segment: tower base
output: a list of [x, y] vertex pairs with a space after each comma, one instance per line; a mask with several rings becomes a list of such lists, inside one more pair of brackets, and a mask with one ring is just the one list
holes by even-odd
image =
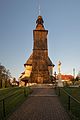
[[50, 82], [49, 79], [49, 72], [47, 71], [41, 71], [35, 72], [37, 71], [32, 71], [31, 76], [31, 82], [34, 83], [42, 84], [45, 83], [49, 83]]

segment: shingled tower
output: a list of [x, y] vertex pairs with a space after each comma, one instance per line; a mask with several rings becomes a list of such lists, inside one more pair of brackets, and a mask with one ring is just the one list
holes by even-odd
[[45, 83], [49, 81], [49, 76], [48, 65], [48, 61], [47, 63], [48, 59], [48, 51], [47, 42], [47, 38], [48, 30], [45, 30], [44, 28], [44, 24], [43, 26], [44, 20], [43, 22], [42, 16], [38, 16], [38, 18], [36, 22], [37, 26], [36, 24], [36, 28], [37, 29], [33, 30], [33, 37], [34, 41], [33, 50], [33, 57], [32, 66], [32, 70], [30, 78], [31, 78], [31, 82], [41, 83]]
[[48, 55], [47, 37], [48, 32], [49, 31], [44, 29], [44, 24], [43, 26], [44, 20], [43, 22], [42, 16], [38, 16], [36, 23], [36, 28], [37, 29], [33, 30], [33, 50], [30, 56], [24, 65], [25, 69], [24, 72], [22, 72], [19, 78], [20, 82], [20, 86], [26, 86], [28, 82], [29, 83], [51, 83], [51, 79], [50, 79], [53, 74], [53, 69], [55, 65], [53, 64]]

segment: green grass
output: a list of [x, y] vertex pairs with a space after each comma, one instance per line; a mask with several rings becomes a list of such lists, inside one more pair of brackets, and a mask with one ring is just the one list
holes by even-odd
[[26, 98], [27, 95], [28, 97], [28, 95], [31, 91], [32, 90], [28, 87], [15, 87], [11, 88], [8, 88], [0, 89], [0, 119], [2, 120], [4, 118], [3, 109], [3, 100], [4, 98], [5, 109], [5, 113], [6, 117], [12, 112], [20, 105], [22, 104], [20, 103], [23, 103]]
[[[71, 98], [70, 99], [70, 109], [69, 113], [73, 114], [71, 115], [76, 117], [71, 118], [75, 120], [80, 120], [80, 104], [76, 102], [76, 101]], [[80, 101], [80, 87], [78, 88], [71, 88], [67, 87], [65, 88], [64, 89], [64, 90], [72, 96], [79, 101]], [[63, 91], [63, 89], [62, 87], [60, 90], [60, 97], [59, 97], [62, 104], [66, 109], [67, 111], [68, 109], [68, 105], [69, 99], [68, 95]]]
[[69, 87], [64, 89], [75, 98], [80, 101], [80, 87], [75, 87], [77, 88], [73, 87], [71, 88]]

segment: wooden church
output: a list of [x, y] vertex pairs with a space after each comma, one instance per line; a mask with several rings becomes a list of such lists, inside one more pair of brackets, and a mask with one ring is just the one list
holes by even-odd
[[42, 16], [38, 16], [38, 17], [36, 21], [36, 28], [37, 29], [33, 30], [33, 51], [29, 58], [24, 65], [25, 69], [23, 73], [22, 72], [20, 78], [19, 76], [20, 84], [24, 86], [25, 85], [28, 83], [37, 83], [39, 84], [48, 83], [52, 82], [50, 80], [50, 76], [52, 76], [53, 72], [54, 65], [50, 59], [48, 55], [48, 47], [47, 40], [48, 30], [45, 30], [43, 23], [44, 23]]

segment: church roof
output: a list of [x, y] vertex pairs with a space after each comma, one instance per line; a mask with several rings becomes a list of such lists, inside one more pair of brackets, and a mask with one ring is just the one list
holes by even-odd
[[33, 55], [33, 53], [32, 53], [29, 58], [24, 65], [24, 66], [27, 65], [32, 65]]
[[50, 59], [48, 55], [47, 63], [48, 61], [48, 66], [53, 66], [54, 67], [55, 66]]
[[[29, 65], [33, 66], [32, 65], [33, 56], [33, 52], [31, 55], [24, 65], [24, 66]], [[47, 63], [48, 61], [48, 66], [53, 66], [54, 67], [55, 66], [52, 62], [48, 56]]]

